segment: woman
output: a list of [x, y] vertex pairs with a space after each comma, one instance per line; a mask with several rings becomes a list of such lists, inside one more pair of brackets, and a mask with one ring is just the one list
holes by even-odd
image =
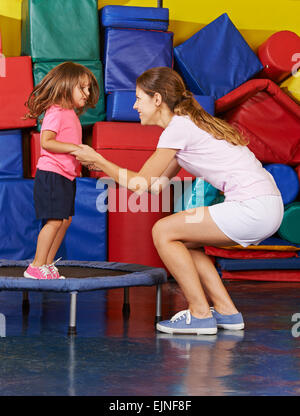
[[[88, 146], [82, 145], [82, 149], [72, 153], [81, 161], [103, 171], [121, 185], [140, 194], [154, 186], [152, 178], [164, 176], [172, 179], [182, 167], [197, 177], [201, 177], [225, 194], [225, 202], [208, 207], [202, 207], [173, 214], [158, 221], [154, 226], [152, 232], [154, 244], [164, 264], [181, 287], [188, 304], [188, 309], [178, 313], [168, 321], [157, 323], [157, 330], [168, 333], [216, 334], [218, 327], [230, 329], [244, 329], [243, 316], [235, 307], [211, 260], [199, 247], [207, 245], [224, 246], [256, 244], [275, 233], [279, 227], [283, 216], [283, 205], [281, 196], [273, 178], [262, 166], [251, 151], [247, 148], [245, 139], [227, 123], [206, 113], [193, 97], [192, 93], [186, 90], [183, 80], [174, 70], [164, 67], [157, 67], [144, 72], [137, 80], [135, 108], [139, 114], [142, 125], [160, 125], [164, 130], [160, 137], [156, 150], [146, 162], [138, 173], [123, 169], [107, 160]], [[131, 185], [138, 182], [138, 177], [143, 179], [139, 185]], [[212, 302], [213, 308], [209, 307], [208, 299]]]

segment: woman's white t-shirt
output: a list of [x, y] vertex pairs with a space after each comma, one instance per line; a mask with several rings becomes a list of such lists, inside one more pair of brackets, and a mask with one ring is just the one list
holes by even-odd
[[178, 150], [176, 154], [176, 158], [179, 165], [193, 175], [202, 178], [224, 193], [226, 201], [240, 201], [264, 195], [281, 195], [272, 176], [267, 170], [263, 168], [262, 164], [248, 148], [247, 146], [234, 145], [224, 140], [215, 139], [212, 135], [201, 129], [187, 116], [179, 116], [175, 115], [160, 137], [157, 148], [170, 148]]

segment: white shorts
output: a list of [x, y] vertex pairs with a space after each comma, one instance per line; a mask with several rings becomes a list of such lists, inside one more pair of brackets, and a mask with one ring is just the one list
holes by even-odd
[[279, 228], [283, 219], [284, 207], [281, 196], [272, 195], [268, 195], [242, 201], [230, 201], [217, 204], [208, 207], [211, 216], [216, 224], [227, 236], [238, 244], [246, 247], [251, 244], [257, 245], [265, 239], [273, 235]]

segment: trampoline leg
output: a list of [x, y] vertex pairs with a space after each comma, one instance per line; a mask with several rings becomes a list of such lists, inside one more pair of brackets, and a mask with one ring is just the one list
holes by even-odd
[[159, 284], [157, 285], [156, 298], [156, 309], [155, 324], [158, 322], [162, 320], [161, 305], [162, 293], [162, 289], [161, 284]]
[[29, 313], [30, 305], [29, 300], [28, 291], [23, 291], [22, 309], [23, 314], [27, 314]]
[[75, 335], [77, 334], [76, 327], [76, 306], [77, 296], [77, 292], [75, 291], [76, 292], [71, 292], [70, 295], [71, 299], [70, 300], [70, 318], [69, 322], [68, 335]]
[[129, 287], [125, 287], [124, 290], [124, 300], [122, 312], [123, 312], [123, 316], [126, 318], [128, 318], [130, 314], [130, 310], [129, 295]]

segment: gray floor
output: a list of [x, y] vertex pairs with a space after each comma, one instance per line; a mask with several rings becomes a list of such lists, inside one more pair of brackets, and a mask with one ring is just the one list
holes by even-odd
[[[272, 396], [277, 395], [299, 396], [300, 389], [300, 283], [286, 283], [227, 281], [226, 285], [237, 306], [244, 316], [246, 327], [244, 331], [232, 332], [220, 330], [216, 336], [174, 336], [156, 333], [154, 329], [155, 301], [155, 288], [131, 288], [130, 293], [131, 314], [128, 320], [124, 320], [122, 314], [123, 290], [98, 291], [79, 294], [77, 308], [77, 334], [74, 338], [67, 335], [69, 312], [69, 295], [52, 293], [29, 293], [30, 307], [29, 314], [22, 314], [22, 292], [0, 292], [0, 312], [6, 317], [6, 337], [0, 338], [0, 396], [205, 396]], [[167, 319], [186, 306], [183, 296], [173, 280], [163, 286], [163, 318]]]

